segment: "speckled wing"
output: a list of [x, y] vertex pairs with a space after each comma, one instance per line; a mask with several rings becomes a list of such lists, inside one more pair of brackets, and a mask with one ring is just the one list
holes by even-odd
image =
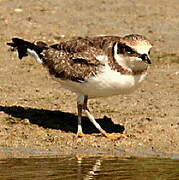
[[103, 53], [103, 51], [99, 49], [93, 48], [95, 47], [90, 47], [81, 52], [69, 52], [65, 50], [58, 50], [55, 48], [50, 48], [44, 51], [43, 54], [43, 58], [44, 66], [46, 66], [49, 71], [50, 74], [56, 78], [60, 78], [62, 80], [69, 80], [78, 82], [82, 82], [87, 81], [87, 79], [91, 76], [95, 76], [100, 70], [103, 65], [103, 63], [96, 59], [96, 56], [104, 54]]
[[58, 50], [62, 50], [69, 53], [77, 53], [86, 51], [91, 47], [98, 49], [103, 49], [109, 48], [110, 44], [117, 41], [120, 41], [121, 37], [115, 36], [98, 36], [96, 37], [80, 38], [73, 40], [68, 41], [59, 43], [60, 44], [55, 44], [51, 46], [49, 47], [51, 47]]
[[100, 71], [102, 66], [104, 66], [103, 62], [98, 60], [96, 56], [105, 56], [109, 57], [109, 56], [112, 52], [112, 44], [115, 42], [120, 40], [120, 37], [116, 36], [97, 36], [99, 37], [85, 38], [81, 38], [74, 40], [63, 42], [62, 42], [58, 44], [51, 45], [48, 49], [43, 52], [44, 65], [48, 68], [50, 74], [56, 77], [61, 79], [66, 80], [66, 79], [78, 82], [82, 82], [87, 80], [90, 76], [94, 76]]

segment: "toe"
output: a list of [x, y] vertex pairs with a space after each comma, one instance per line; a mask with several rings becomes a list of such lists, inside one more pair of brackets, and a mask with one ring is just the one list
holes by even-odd
[[106, 137], [112, 140], [118, 140], [116, 139], [126, 138], [126, 135], [118, 133], [113, 133], [115, 134], [107, 134], [107, 136]]

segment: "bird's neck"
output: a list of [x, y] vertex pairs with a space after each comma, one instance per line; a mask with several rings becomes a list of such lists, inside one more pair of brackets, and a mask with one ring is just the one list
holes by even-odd
[[112, 69], [117, 71], [121, 73], [122, 74], [127, 74], [136, 75], [145, 73], [148, 67], [149, 66], [145, 63], [141, 61], [134, 61], [136, 60], [131, 61], [127, 60], [123, 57], [119, 56], [121, 55], [116, 55], [117, 57], [112, 58], [109, 64]]

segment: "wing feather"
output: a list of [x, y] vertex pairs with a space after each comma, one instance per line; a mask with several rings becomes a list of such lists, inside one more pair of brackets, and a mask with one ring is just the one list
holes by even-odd
[[[97, 60], [94, 53], [92, 53], [92, 49], [87, 49], [87, 50], [83, 52], [73, 53], [66, 53], [65, 51], [61, 50], [57, 50], [53, 48], [50, 48], [44, 52], [44, 64], [48, 69], [50, 74], [54, 76], [63, 80], [67, 80], [66, 79], [78, 82], [86, 81], [88, 77], [93, 76], [98, 72], [103, 65], [99, 60]], [[96, 50], [95, 51], [93, 47], [93, 51], [101, 53], [103, 53], [102, 51]]]
[[94, 76], [100, 71], [102, 66], [104, 66], [104, 63], [97, 59], [96, 57], [103, 56], [108, 56], [109, 52], [105, 50], [110, 50], [112, 54], [112, 49], [110, 48], [114, 42], [119, 41], [121, 37], [113, 36], [98, 36], [100, 37], [84, 38], [63, 42], [62, 42], [58, 44], [51, 45], [49, 49], [48, 49], [43, 52], [44, 56], [44, 64], [48, 69], [51, 75], [61, 79], [66, 80], [66, 79], [78, 82], [86, 81], [89, 77]]

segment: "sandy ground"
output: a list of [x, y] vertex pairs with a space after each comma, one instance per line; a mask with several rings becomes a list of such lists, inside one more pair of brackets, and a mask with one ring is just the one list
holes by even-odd
[[[62, 154], [88, 153], [97, 154], [118, 154], [123, 153], [155, 155], [175, 155], [179, 154], [179, 30], [179, 16], [178, 11], [179, 7], [178, 0], [146, 0], [133, 1], [101, 0], [97, 1], [93, 0], [78, 0], [74, 1], [70, 0], [41, 0], [37, 1], [33, 0], [0, 0], [0, 49], [1, 47], [0, 59], [0, 157], [4, 154], [19, 154], [20, 157], [24, 154], [39, 154], [43, 153]], [[96, 136], [77, 138], [75, 134], [77, 130], [76, 99], [75, 95], [68, 91], [62, 88], [60, 84], [52, 80], [45, 69], [28, 57], [23, 61], [19, 61], [15, 53], [9, 52], [5, 43], [15, 36], [21, 37], [31, 41], [38, 40], [42, 40], [49, 43], [55, 43], [59, 41], [81, 36], [94, 36], [103, 34], [108, 35], [126, 35], [124, 34], [137, 33], [142, 34], [148, 37], [154, 45], [152, 52], [153, 65], [151, 66], [147, 80], [143, 83], [142, 87], [132, 94], [124, 96], [118, 96], [106, 98], [92, 99], [89, 103], [90, 108], [97, 120], [106, 131], [115, 133], [120, 131], [128, 137], [113, 141], [101, 136], [85, 116], [83, 122], [84, 132], [90, 134], [96, 134]]]

